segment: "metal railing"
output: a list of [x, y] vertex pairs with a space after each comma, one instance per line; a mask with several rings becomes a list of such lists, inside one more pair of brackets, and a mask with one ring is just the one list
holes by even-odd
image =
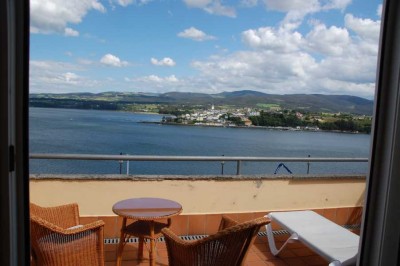
[[301, 157], [254, 157], [232, 156], [164, 156], [142, 155], [108, 155], [86, 154], [40, 154], [36, 153], [28, 155], [30, 159], [48, 159], [71, 160], [97, 160], [118, 161], [121, 165], [121, 162], [126, 161], [127, 163], [127, 174], [129, 174], [129, 161], [188, 161], [207, 162], [216, 161], [221, 162], [222, 170], [223, 175], [223, 164], [226, 162], [236, 162], [236, 175], [240, 175], [241, 171], [241, 163], [244, 162], [304, 162], [308, 164], [307, 175], [309, 171], [309, 164], [312, 162], [368, 162], [368, 158], [333, 158]]

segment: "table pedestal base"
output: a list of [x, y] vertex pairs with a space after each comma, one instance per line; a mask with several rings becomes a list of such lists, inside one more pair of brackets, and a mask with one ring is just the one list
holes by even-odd
[[126, 227], [126, 222], [127, 218], [123, 218], [123, 224], [121, 230], [120, 240], [117, 251], [117, 266], [121, 265], [122, 258], [122, 254], [125, 244], [126, 244], [125, 239], [131, 235], [139, 238], [138, 259], [143, 259], [144, 239], [150, 239], [149, 257], [151, 266], [155, 265], [155, 241], [161, 234], [161, 229], [165, 228], [170, 226], [172, 220], [168, 219], [168, 223], [164, 223], [158, 222], [151, 220], [147, 221], [141, 220], [134, 222]]

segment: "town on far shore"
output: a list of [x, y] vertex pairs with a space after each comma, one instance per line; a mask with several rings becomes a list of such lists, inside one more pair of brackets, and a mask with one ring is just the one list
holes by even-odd
[[370, 133], [371, 129], [373, 109], [373, 101], [355, 96], [345, 95], [299, 94], [275, 95], [246, 90], [215, 94], [172, 92], [160, 94], [148, 93], [119, 92], [56, 94], [30, 94], [29, 102], [31, 107], [64, 108], [103, 110], [161, 114], [165, 117], [158, 123], [182, 125], [233, 127], [264, 128], [295, 130], [319, 130], [340, 132], [363, 133]]
[[265, 128], [284, 130], [302, 130], [317, 131], [321, 130], [328, 131], [356, 133], [370, 133], [371, 130], [372, 116], [351, 114], [347, 113], [339, 113], [309, 112], [295, 110], [283, 109], [278, 105], [274, 104], [266, 105], [261, 108], [252, 108], [248, 107], [240, 108], [221, 106], [216, 106], [212, 104], [206, 107], [198, 106], [188, 108], [187, 106], [169, 106], [158, 110], [160, 114], [165, 114], [160, 123], [164, 124], [185, 125], [201, 126], [230, 127]]

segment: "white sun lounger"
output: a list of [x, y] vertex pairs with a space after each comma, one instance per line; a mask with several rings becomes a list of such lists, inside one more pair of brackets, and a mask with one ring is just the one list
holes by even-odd
[[288, 231], [291, 235], [279, 250], [276, 247], [272, 231], [271, 224], [266, 225], [267, 236], [271, 252], [276, 256], [286, 245], [290, 241], [296, 240], [300, 241], [330, 262], [329, 266], [348, 265], [355, 265], [357, 259], [359, 240], [359, 236], [340, 226], [312, 211], [293, 211], [289, 212], [271, 212], [266, 216], [278, 224], [284, 229]]

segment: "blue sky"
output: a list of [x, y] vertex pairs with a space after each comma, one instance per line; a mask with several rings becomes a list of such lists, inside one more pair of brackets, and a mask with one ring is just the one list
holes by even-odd
[[381, 13], [381, 1], [343, 0], [251, 0], [233, 1], [211, 0], [106, 0], [31, 0], [30, 87], [32, 93], [43, 92], [55, 93], [119, 91], [160, 93], [174, 91], [215, 93], [248, 89], [274, 94], [313, 93], [354, 95], [372, 99], [374, 93]]

